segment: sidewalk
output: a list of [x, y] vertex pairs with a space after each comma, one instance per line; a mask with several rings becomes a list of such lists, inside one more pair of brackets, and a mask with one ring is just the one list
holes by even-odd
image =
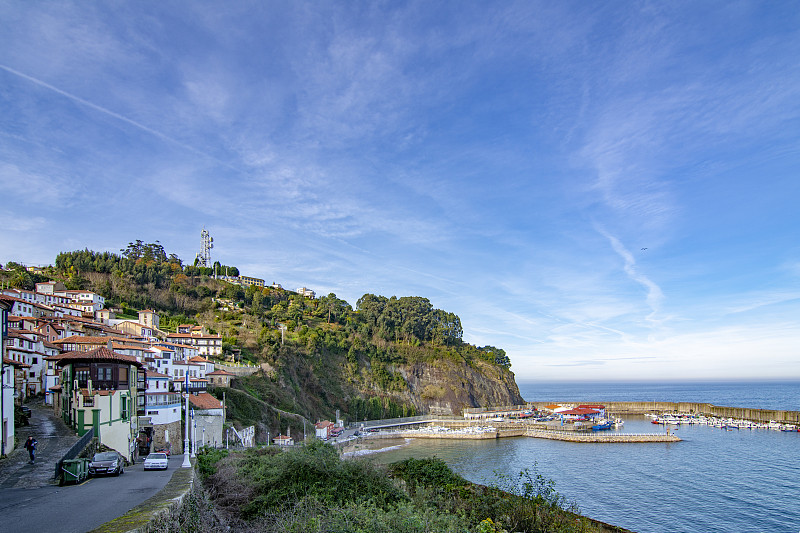
[[[16, 427], [17, 447], [4, 459], [0, 459], [0, 490], [12, 488], [35, 488], [54, 484], [55, 465], [79, 438], [61, 419], [54, 416], [52, 407], [44, 404], [43, 400], [36, 400], [25, 404], [31, 408], [30, 426]], [[29, 456], [23, 445], [30, 434], [38, 441], [35, 465], [29, 464]]]

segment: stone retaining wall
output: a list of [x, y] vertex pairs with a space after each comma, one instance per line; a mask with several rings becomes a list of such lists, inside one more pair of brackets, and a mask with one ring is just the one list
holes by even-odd
[[258, 366], [231, 366], [223, 364], [224, 363], [215, 362], [215, 370], [223, 370], [232, 374], [238, 377], [247, 376], [251, 375], [257, 372], [261, 368]]
[[573, 442], [590, 443], [634, 443], [657, 442], [677, 442], [682, 439], [674, 435], [662, 434], [648, 434], [600, 433], [599, 432], [587, 433], [548, 431], [530, 429], [524, 434], [530, 437]]

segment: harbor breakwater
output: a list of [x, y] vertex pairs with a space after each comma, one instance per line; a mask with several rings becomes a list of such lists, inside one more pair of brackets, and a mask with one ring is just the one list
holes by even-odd
[[599, 443], [635, 443], [658, 442], [678, 442], [682, 440], [674, 434], [636, 434], [593, 432], [589, 433], [583, 432], [528, 429], [524, 434], [529, 437], [572, 442]]
[[[634, 414], [685, 413], [695, 415], [713, 416], [719, 418], [731, 418], [764, 423], [771, 421], [787, 424], [800, 424], [800, 412], [796, 411], [754, 409], [748, 408], [718, 406], [708, 403], [651, 401], [645, 402], [623, 401], [625, 402], [590, 402], [594, 403], [600, 403], [606, 407], [606, 411], [615, 415]], [[529, 406], [540, 408], [557, 402], [529, 402]]]
[[426, 428], [392, 430], [369, 434], [366, 438], [377, 439], [393, 439], [400, 438], [473, 440], [496, 439], [512, 437], [528, 437], [582, 443], [637, 443], [660, 442], [677, 442], [681, 440], [677, 435], [667, 433], [651, 434], [613, 433], [603, 432], [556, 430], [543, 427], [532, 427], [528, 424], [516, 424], [512, 427], [485, 427], [478, 431], [463, 431], [463, 425], [444, 422], [446, 426], [439, 426], [439, 429], [427, 431]]
[[576, 401], [572, 400], [563, 402], [549, 401], [542, 401], [528, 402], [524, 405], [481, 408], [468, 408], [463, 411], [465, 416], [473, 419], [480, 418], [482, 414], [490, 416], [494, 413], [513, 413], [532, 408], [540, 409], [546, 406], [554, 404], [569, 406], [584, 404], [594, 405], [599, 404], [604, 405], [607, 412], [615, 415], [634, 414], [648, 414], [679, 413], [745, 420], [762, 423], [773, 421], [784, 424], [800, 424], [800, 411], [757, 409], [737, 407], [729, 407], [719, 406], [709, 403], [684, 402], [648, 401]]

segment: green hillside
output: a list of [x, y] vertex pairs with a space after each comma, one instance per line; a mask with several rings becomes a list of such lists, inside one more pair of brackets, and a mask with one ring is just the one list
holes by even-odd
[[[259, 433], [303, 430], [303, 420], [332, 419], [337, 409], [348, 420], [376, 419], [425, 413], [434, 410], [456, 412], [463, 407], [521, 402], [506, 353], [500, 348], [474, 346], [462, 341], [462, 324], [457, 314], [434, 308], [428, 299], [416, 296], [388, 297], [365, 293], [354, 306], [332, 294], [313, 299], [278, 287], [245, 287], [213, 278], [214, 269], [185, 265], [175, 254], [167, 254], [160, 244], [137, 241], [118, 253], [85, 251], [58, 253], [54, 266], [40, 275], [23, 275], [17, 270], [3, 273], [5, 280], [20, 288], [33, 288], [33, 283], [46, 279], [62, 280], [69, 288], [93, 290], [106, 298], [106, 305], [132, 317], [138, 309], [153, 308], [161, 314], [161, 328], [172, 332], [179, 323], [197, 323], [222, 336], [225, 361], [262, 366], [258, 374], [234, 380], [231, 390], [217, 389], [214, 394], [226, 395], [230, 417], [243, 425], [256, 425]], [[217, 271], [239, 272], [237, 268], [218, 264]]]

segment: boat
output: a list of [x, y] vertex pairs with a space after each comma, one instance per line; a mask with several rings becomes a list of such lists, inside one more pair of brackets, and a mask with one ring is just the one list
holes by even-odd
[[612, 428], [614, 424], [614, 422], [610, 420], [604, 420], [599, 423], [592, 426], [592, 430], [595, 431], [608, 430]]

